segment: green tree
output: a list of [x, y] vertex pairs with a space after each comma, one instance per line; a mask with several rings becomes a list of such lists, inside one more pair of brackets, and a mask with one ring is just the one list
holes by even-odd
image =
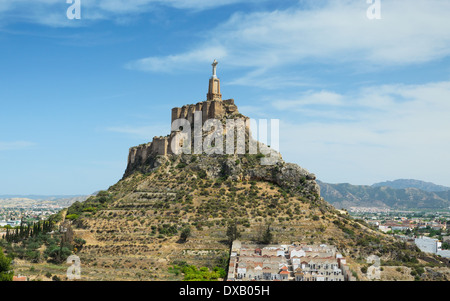
[[54, 263], [59, 263], [57, 264], [64, 262], [72, 253], [72, 252], [66, 245], [65, 247], [62, 243], [58, 246], [54, 245], [47, 248], [46, 251], [49, 261], [53, 262]]
[[228, 238], [228, 241], [231, 243], [235, 240], [240, 238], [241, 236], [241, 234], [237, 226], [237, 223], [235, 222], [232, 224], [231, 224], [228, 226], [226, 234]]
[[180, 235], [180, 241], [184, 242], [188, 241], [187, 240], [191, 235], [191, 231], [190, 227], [187, 227], [183, 229]]
[[450, 243], [447, 242], [443, 242], [445, 243], [442, 243], [442, 249], [447, 250], [449, 250], [450, 248]]
[[267, 228], [262, 237], [262, 243], [266, 244], [270, 244], [271, 243], [273, 239], [273, 235], [270, 229], [270, 226], [267, 226]]
[[12, 281], [14, 273], [11, 266], [11, 259], [5, 256], [3, 252], [2, 248], [0, 248], [0, 281]]
[[81, 238], [76, 238], [72, 241], [74, 242], [73, 244], [74, 250], [80, 251], [86, 243], [87, 242], [83, 239]]
[[227, 275], [227, 272], [222, 268], [217, 266], [213, 268], [213, 271], [216, 272], [219, 277], [220, 278], [224, 279]]

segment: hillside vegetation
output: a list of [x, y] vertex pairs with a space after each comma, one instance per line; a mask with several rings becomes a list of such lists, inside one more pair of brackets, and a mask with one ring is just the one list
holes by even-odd
[[[280, 162], [274, 166], [259, 166], [258, 156], [196, 156], [185, 155], [160, 157], [158, 165], [146, 173], [136, 171], [108, 189], [82, 203], [75, 203], [67, 210], [67, 218], [72, 220], [75, 236], [87, 242], [78, 253], [82, 261], [86, 280], [184, 280], [181, 270], [202, 271], [216, 280], [218, 274], [213, 273], [226, 266], [229, 249], [229, 238], [226, 230], [235, 224], [242, 241], [262, 242], [268, 228], [271, 234], [271, 243], [324, 243], [334, 245], [348, 258], [349, 264], [359, 279], [366, 279], [363, 272], [369, 265], [364, 261], [367, 256], [373, 254], [380, 256], [387, 269], [391, 266], [404, 266], [409, 276], [413, 272], [419, 277], [428, 278], [425, 267], [446, 266], [443, 262], [425, 255], [412, 246], [407, 245], [373, 229], [361, 221], [355, 221], [346, 215], [342, 215], [320, 197], [313, 175], [295, 165]], [[445, 278], [445, 274], [434, 274], [433, 278], [440, 277]], [[182, 236], [189, 229], [187, 237]], [[286, 181], [291, 177], [298, 179]]]

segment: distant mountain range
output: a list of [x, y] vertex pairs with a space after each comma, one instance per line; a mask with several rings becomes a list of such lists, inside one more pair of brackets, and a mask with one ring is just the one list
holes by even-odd
[[15, 198], [18, 199], [23, 199], [42, 200], [47, 200], [66, 199], [79, 197], [83, 197], [85, 195], [0, 195], [0, 199], [11, 199]]
[[352, 185], [347, 183], [339, 184], [330, 184], [319, 181], [317, 181], [321, 189], [321, 196], [335, 207], [339, 209], [343, 208], [347, 209], [350, 207], [374, 207], [396, 209], [450, 209], [450, 188], [443, 186], [417, 180], [402, 180], [389, 181], [375, 184], [370, 186], [366, 185]]
[[81, 195], [46, 195], [48, 196], [42, 195], [0, 195], [0, 207], [8, 208], [15, 207], [29, 206], [43, 204], [48, 204], [57, 205], [63, 207], [67, 207], [71, 205], [75, 202], [82, 202], [86, 200], [89, 196]]
[[398, 179], [398, 180], [382, 182], [378, 183], [372, 185], [372, 187], [390, 187], [395, 189], [416, 188], [424, 191], [431, 192], [449, 191], [450, 187], [439, 185], [434, 184], [434, 183], [411, 179]]

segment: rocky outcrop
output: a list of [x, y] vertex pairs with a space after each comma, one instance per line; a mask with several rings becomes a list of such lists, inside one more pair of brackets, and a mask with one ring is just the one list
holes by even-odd
[[[316, 176], [298, 165], [284, 162], [280, 154], [253, 139], [246, 124], [242, 123], [245, 133], [245, 150], [247, 154], [221, 155], [175, 155], [169, 150], [171, 141], [176, 132], [172, 132], [168, 137], [155, 137], [152, 142], [131, 148], [128, 159], [128, 165], [124, 175], [124, 179], [135, 172], [150, 173], [169, 160], [173, 162], [178, 162], [195, 172], [200, 172], [209, 178], [214, 179], [225, 177], [236, 181], [249, 180], [256, 180], [274, 183], [284, 188], [304, 190], [314, 196], [320, 196], [320, 189], [315, 180]], [[234, 100], [230, 99], [222, 101], [208, 101], [172, 109], [172, 123], [175, 119], [184, 118], [193, 124], [194, 112], [202, 111], [202, 121], [211, 118], [220, 120], [224, 126], [224, 134], [226, 134], [226, 119], [239, 119], [248, 120], [249, 118], [240, 114]], [[258, 143], [259, 153], [250, 155], [249, 150], [250, 142]], [[274, 159], [273, 163], [267, 164], [268, 159]], [[203, 137], [209, 133], [203, 133]]]
[[293, 189], [302, 190], [313, 196], [320, 196], [320, 188], [316, 181], [316, 176], [305, 169], [295, 164], [284, 162], [281, 158], [275, 165], [261, 165], [262, 156], [258, 155], [172, 155], [165, 156], [155, 155], [150, 155], [146, 161], [141, 164], [136, 164], [129, 165], [125, 174], [124, 178], [131, 175], [135, 172], [148, 173], [156, 170], [162, 165], [169, 161], [176, 166], [181, 166], [186, 169], [191, 170], [194, 174], [200, 173], [209, 179], [230, 179], [234, 181], [263, 181], [270, 182], [289, 190]]

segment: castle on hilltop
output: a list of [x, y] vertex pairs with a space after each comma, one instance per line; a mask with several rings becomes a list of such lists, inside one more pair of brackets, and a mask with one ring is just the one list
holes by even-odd
[[[212, 65], [213, 69], [211, 78], [209, 80], [209, 85], [206, 100], [195, 104], [186, 105], [182, 107], [176, 107], [172, 109], [171, 116], [171, 124], [178, 119], [187, 119], [193, 126], [194, 122], [194, 113], [201, 112], [202, 120], [202, 124], [209, 119], [215, 119], [222, 120], [226, 117], [235, 116], [246, 119], [247, 118], [239, 114], [237, 106], [234, 103], [234, 99], [222, 100], [222, 96], [220, 86], [220, 80], [217, 76], [217, 67], [218, 63], [215, 59]], [[131, 166], [144, 163], [151, 155], [169, 155], [173, 154], [171, 147], [170, 148], [172, 141], [176, 135], [177, 131], [172, 130], [170, 135], [166, 136], [154, 137], [152, 142], [138, 146], [130, 148], [128, 160], [128, 166]]]

